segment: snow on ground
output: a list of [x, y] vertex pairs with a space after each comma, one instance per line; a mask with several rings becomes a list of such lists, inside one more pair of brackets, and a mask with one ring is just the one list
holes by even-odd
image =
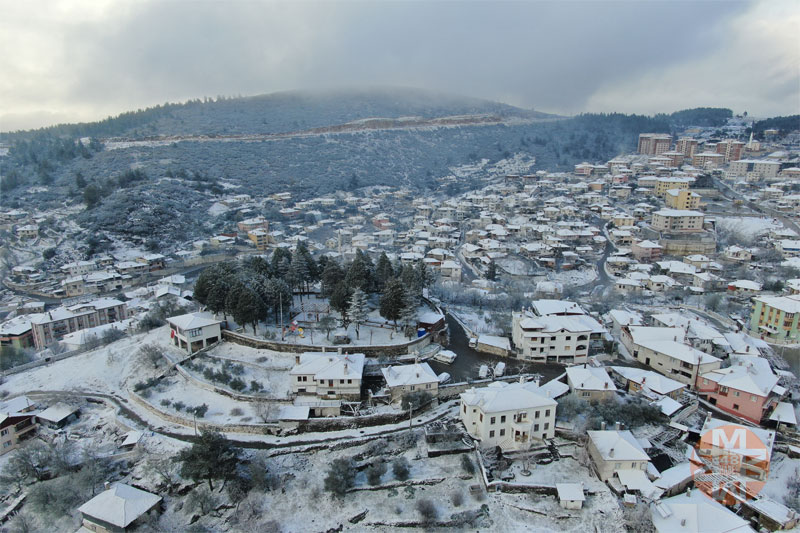
[[503, 332], [491, 322], [491, 315], [490, 311], [476, 310], [473, 308], [461, 306], [449, 305], [449, 311], [451, 315], [456, 315], [460, 321], [468, 328], [475, 333], [495, 334], [500, 334]]
[[209, 207], [208, 211], [209, 215], [213, 216], [217, 216], [227, 212], [231, 209], [220, 202], [215, 202]]
[[40, 367], [16, 374], [10, 375], [0, 389], [8, 392], [13, 395], [39, 390], [56, 390], [94, 392], [109, 394], [120, 393], [138, 381], [145, 379], [155, 373], [152, 365], [144, 363], [137, 355], [139, 348], [145, 344], [152, 343], [163, 345], [167, 350], [169, 335], [165, 326], [146, 333], [127, 337], [109, 345]]
[[771, 498], [780, 503], [784, 503], [784, 497], [787, 493], [787, 487], [789, 480], [800, 475], [800, 459], [793, 459], [784, 454], [779, 452], [775, 452], [772, 457], [767, 481], [760, 493]]
[[769, 217], [714, 217], [718, 228], [724, 231], [732, 232], [740, 234], [748, 238], [753, 238], [771, 231], [783, 228], [783, 224], [776, 219]]
[[497, 266], [506, 272], [512, 275], [529, 275], [536, 269], [530, 265], [530, 264], [520, 259], [507, 257], [499, 259], [496, 262]]
[[536, 278], [536, 281], [553, 281], [562, 283], [565, 286], [576, 286], [585, 285], [590, 283], [597, 279], [597, 272], [595, 268], [591, 268], [587, 269], [571, 270], [556, 272], [550, 272], [543, 278]]

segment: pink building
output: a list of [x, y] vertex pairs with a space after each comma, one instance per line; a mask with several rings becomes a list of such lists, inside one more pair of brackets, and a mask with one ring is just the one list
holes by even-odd
[[778, 377], [773, 373], [768, 361], [758, 356], [731, 355], [731, 367], [717, 369], [703, 374], [698, 378], [697, 387], [698, 393], [713, 405], [724, 411], [757, 424], [766, 416], [768, 411], [776, 405], [786, 390], [778, 384]]

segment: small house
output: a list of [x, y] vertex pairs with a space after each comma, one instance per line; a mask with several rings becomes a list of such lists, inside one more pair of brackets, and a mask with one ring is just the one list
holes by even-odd
[[197, 351], [207, 347], [217, 342], [221, 339], [221, 321], [215, 319], [208, 314], [198, 313], [190, 313], [183, 315], [176, 316], [167, 319], [170, 327], [170, 337], [173, 345], [191, 354]]
[[581, 483], [556, 483], [556, 488], [560, 506], [565, 509], [581, 509], [585, 498], [583, 486]]
[[36, 416], [41, 423], [53, 429], [59, 429], [76, 420], [80, 414], [80, 409], [63, 403], [57, 403], [40, 412]]
[[412, 392], [425, 391], [436, 397], [438, 390], [439, 379], [428, 363], [423, 362], [410, 365], [392, 366], [382, 368], [381, 370], [390, 392], [392, 401], [396, 401], [401, 400], [404, 395]]
[[134, 528], [141, 517], [156, 509], [161, 504], [162, 498], [156, 495], [122, 483], [117, 483], [85, 503], [78, 509], [81, 514], [83, 528], [98, 533], [113, 533], [124, 532]]

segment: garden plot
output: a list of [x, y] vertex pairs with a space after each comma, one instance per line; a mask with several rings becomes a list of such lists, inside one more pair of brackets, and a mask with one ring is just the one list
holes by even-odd
[[737, 234], [747, 239], [753, 239], [759, 236], [784, 227], [782, 223], [776, 219], [769, 217], [715, 217], [718, 230], [725, 232]]
[[292, 368], [293, 360], [286, 360], [280, 367], [270, 366], [262, 366], [258, 363], [242, 362], [202, 354], [182, 365], [184, 369], [197, 379], [227, 389], [243, 394], [261, 395], [271, 398], [287, 399], [290, 391], [290, 383], [288, 371]]
[[194, 408], [201, 407], [196, 418], [217, 424], [256, 424], [261, 422], [255, 411], [255, 404], [251, 402], [238, 401], [231, 397], [202, 388], [181, 376], [170, 376], [153, 385], [140, 390], [139, 394], [149, 403], [161, 411], [190, 420], [193, 418]]

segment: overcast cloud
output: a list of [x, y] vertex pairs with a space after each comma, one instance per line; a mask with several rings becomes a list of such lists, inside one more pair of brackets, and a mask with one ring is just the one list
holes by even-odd
[[800, 113], [800, 5], [797, 1], [715, 2], [356, 2], [132, 1], [92, 0], [32, 1], [0, 0], [0, 130], [93, 119], [169, 101], [216, 95], [251, 95], [285, 90], [380, 85], [411, 86], [486, 98], [544, 111], [570, 114], [585, 111], [660, 112], [698, 106], [724, 106], [759, 116]]

